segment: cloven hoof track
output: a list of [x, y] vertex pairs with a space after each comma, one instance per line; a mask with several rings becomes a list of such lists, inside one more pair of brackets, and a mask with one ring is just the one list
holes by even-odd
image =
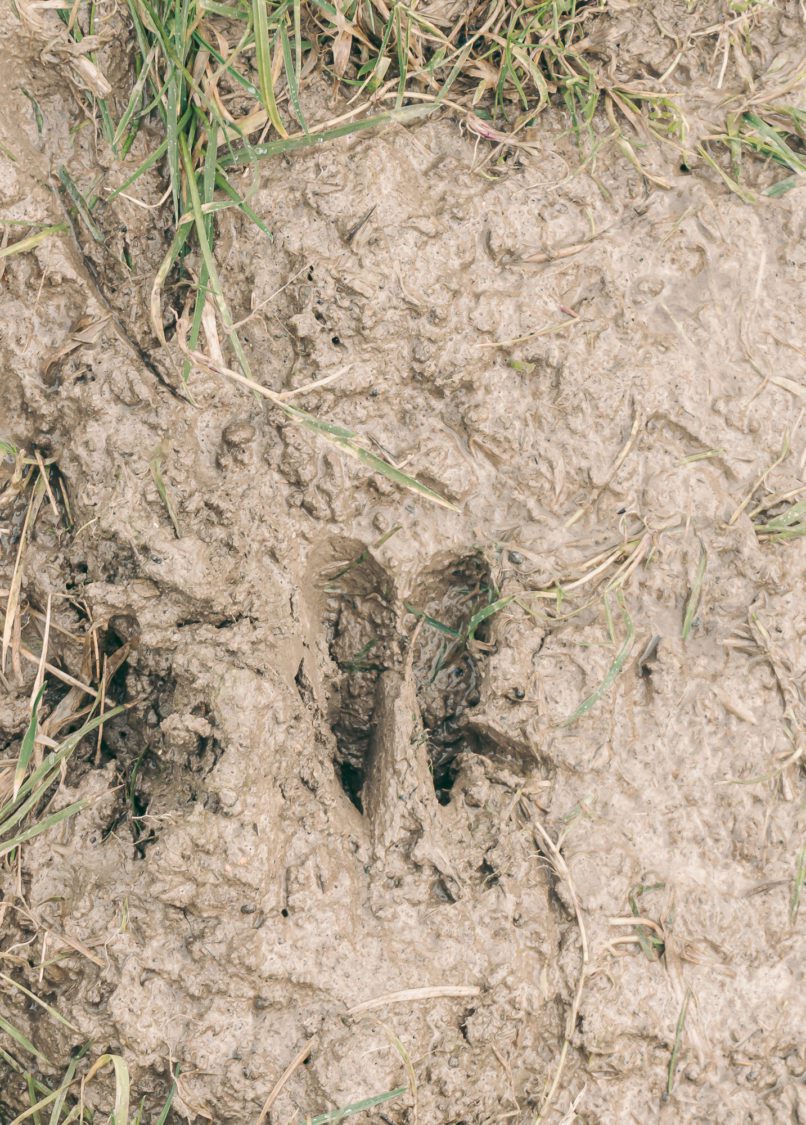
[[343, 789], [355, 806], [363, 812], [362, 794], [366, 773], [378, 679], [384, 670], [404, 666], [407, 636], [421, 620], [411, 663], [421, 717], [428, 737], [429, 758], [437, 799], [443, 804], [449, 803], [461, 753], [484, 751], [476, 737], [463, 726], [463, 715], [480, 703], [480, 669], [486, 643], [486, 622], [480, 626], [472, 646], [467, 644], [464, 636], [469, 620], [491, 597], [492, 582], [488, 563], [478, 554], [438, 559], [421, 574], [410, 597], [398, 602], [393, 582], [367, 548], [352, 543], [352, 556], [322, 575], [326, 597], [324, 622], [330, 655], [338, 671], [331, 691], [329, 720], [336, 742], [335, 764]]

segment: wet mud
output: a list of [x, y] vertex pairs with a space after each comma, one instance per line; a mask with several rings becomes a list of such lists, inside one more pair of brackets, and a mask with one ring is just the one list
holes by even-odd
[[[300, 400], [314, 415], [364, 433], [393, 463], [446, 495], [460, 510], [441, 510], [346, 458], [233, 384], [195, 372], [186, 395], [177, 350], [158, 348], [146, 320], [150, 285], [170, 235], [158, 215], [120, 197], [103, 211], [104, 249], [69, 231], [3, 263], [0, 436], [54, 460], [70, 505], [69, 519], [44, 505], [26, 551], [21, 645], [37, 652], [48, 594], [54, 607], [49, 661], [79, 677], [91, 642], [116, 666], [109, 701], [132, 704], [76, 753], [53, 808], [89, 796], [85, 811], [30, 843], [1, 879], [4, 963], [75, 1025], [76, 1033], [4, 991], [0, 1007], [56, 1066], [79, 1041], [124, 1055], [151, 1121], [181, 1067], [173, 1121], [253, 1122], [291, 1059], [311, 1044], [271, 1108], [271, 1121], [292, 1122], [401, 1085], [409, 1092], [360, 1120], [427, 1125], [532, 1122], [557, 1069], [587, 946], [583, 991], [550, 1121], [806, 1121], [803, 908], [795, 918], [791, 899], [804, 832], [804, 541], [760, 537], [759, 517], [805, 486], [804, 188], [748, 207], [712, 174], [665, 167], [663, 191], [613, 149], [587, 175], [559, 112], [540, 117], [539, 157], [515, 151], [479, 172], [479, 141], [448, 117], [343, 140], [263, 166], [248, 190], [274, 241], [225, 211], [220, 218], [220, 270], [258, 379], [278, 393], [341, 372]], [[0, 140], [17, 158], [0, 160], [2, 215], [42, 223], [66, 221], [52, 169], [61, 162], [110, 189], [124, 178], [71, 95], [5, 13]], [[7, 667], [0, 708], [5, 760], [18, 756], [36, 664]], [[7, 487], [1, 511], [4, 589], [12, 570], [24, 508]], [[7, 1122], [28, 1103], [19, 1077], [0, 1060], [0, 1106]], [[560, 843], [570, 881], [556, 866], [537, 825]], [[157, 173], [131, 193], [152, 204], [162, 193]], [[21, 87], [35, 90], [46, 117], [41, 135]], [[68, 686], [51, 679], [47, 707], [56, 709]], [[668, 1095], [677, 1026], [684, 1004], [687, 1013]], [[155, 463], [174, 510], [172, 522], [152, 468]]]

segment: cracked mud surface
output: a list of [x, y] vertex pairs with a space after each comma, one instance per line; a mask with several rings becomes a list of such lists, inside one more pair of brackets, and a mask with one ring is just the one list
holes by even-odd
[[[55, 458], [71, 502], [71, 533], [44, 508], [29, 547], [24, 587], [29, 648], [50, 591], [56, 609], [50, 659], [77, 673], [82, 649], [72, 638], [94, 626], [109, 658], [129, 645], [110, 692], [131, 707], [73, 760], [59, 804], [88, 794], [88, 810], [25, 848], [21, 870], [4, 871], [3, 944], [23, 978], [100, 1047], [124, 1054], [149, 1112], [165, 1100], [171, 1059], [183, 1067], [174, 1120], [251, 1122], [292, 1056], [317, 1037], [271, 1111], [280, 1123], [408, 1083], [396, 1039], [414, 1068], [417, 1092], [365, 1120], [427, 1125], [530, 1122], [556, 1066], [581, 957], [570, 887], [552, 873], [534, 823], [561, 837], [590, 946], [589, 974], [552, 1120], [614, 1121], [806, 1121], [803, 915], [792, 925], [789, 900], [804, 829], [804, 544], [759, 539], [750, 516], [762, 502], [804, 487], [804, 321], [799, 294], [806, 264], [803, 188], [749, 208], [705, 175], [671, 175], [669, 191], [655, 190], [613, 152], [597, 173], [565, 179], [577, 159], [561, 120], [545, 115], [543, 162], [517, 161], [495, 182], [474, 173], [475, 145], [448, 119], [344, 141], [264, 167], [252, 203], [275, 231], [272, 244], [226, 212], [219, 241], [223, 280], [238, 320], [261, 306], [242, 334], [260, 380], [278, 392], [347, 368], [303, 402], [317, 416], [355, 428], [462, 509], [438, 511], [344, 458], [233, 386], [194, 373], [192, 404], [173, 392], [178, 362], [154, 351], [143, 311], [165, 236], [150, 214], [121, 199], [104, 214], [105, 229], [139, 250], [132, 276], [118, 262], [95, 280], [72, 237], [56, 238], [4, 263], [0, 436]], [[50, 171], [58, 159], [117, 184], [120, 171], [98, 153], [75, 100], [32, 62], [30, 43], [4, 40], [2, 140], [19, 158], [0, 162], [2, 214], [46, 223], [63, 220]], [[0, 1003], [50, 1059], [66, 1059], [74, 1035], [6, 994]], [[22, 666], [0, 703], [6, 759], [17, 755], [35, 668]], [[565, 722], [605, 678], [630, 620], [635, 635], [616, 681], [576, 723]], [[629, 924], [630, 898], [665, 940], [663, 961], [644, 955]], [[661, 1099], [684, 997], [691, 996], [672, 1099]], [[0, 1063], [2, 1121], [25, 1105], [18, 1079]], [[686, 640], [680, 630], [702, 551], [708, 559], [701, 598]], [[464, 644], [456, 640], [480, 606], [513, 597]], [[365, 1001], [419, 987], [436, 994], [348, 1014]], [[3, 512], [3, 567], [11, 570], [19, 511]], [[176, 536], [149, 468], [156, 456], [177, 513]], [[78, 329], [106, 318], [98, 336], [49, 362]], [[48, 122], [41, 137], [19, 85], [36, 87]], [[634, 561], [610, 599], [611, 639], [600, 584]], [[579, 254], [531, 263], [528, 257], [586, 240]], [[565, 598], [525, 598], [560, 581]], [[792, 450], [766, 478], [788, 432]]]

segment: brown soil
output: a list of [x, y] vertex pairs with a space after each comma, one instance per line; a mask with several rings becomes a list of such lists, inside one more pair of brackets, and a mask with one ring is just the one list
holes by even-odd
[[[242, 333], [259, 379], [278, 392], [343, 369], [340, 379], [301, 400], [317, 416], [353, 427], [461, 508], [447, 513], [369, 474], [240, 389], [194, 373], [191, 403], [178, 392], [177, 355], [157, 350], [145, 319], [149, 288], [169, 235], [161, 215], [121, 199], [101, 213], [106, 245], [57, 236], [7, 261], [2, 283], [0, 436], [55, 457], [71, 504], [71, 532], [44, 506], [26, 558], [24, 640], [52, 592], [55, 623], [75, 637], [93, 627], [107, 655], [130, 645], [109, 697], [136, 704], [74, 758], [56, 805], [91, 794], [89, 809], [25, 847], [21, 866], [3, 874], [3, 947], [18, 976], [71, 1020], [79, 1034], [5, 993], [0, 1008], [56, 1064], [84, 1039], [125, 1056], [150, 1121], [182, 1066], [173, 1120], [251, 1123], [288, 1062], [314, 1040], [272, 1107], [273, 1122], [288, 1122], [404, 1084], [410, 1092], [360, 1120], [425, 1125], [531, 1122], [555, 1073], [587, 942], [589, 961], [570, 1049], [549, 1121], [806, 1122], [803, 909], [793, 924], [789, 906], [804, 829], [804, 542], [760, 541], [750, 517], [767, 496], [804, 488], [804, 188], [747, 207], [707, 169], [679, 174], [665, 156], [668, 191], [652, 186], [617, 150], [603, 152], [594, 179], [583, 172], [561, 116], [541, 117], [539, 158], [519, 153], [477, 172], [486, 152], [450, 118], [346, 140], [264, 166], [251, 203], [275, 232], [272, 244], [229, 212], [220, 217], [219, 262], [236, 318], [258, 310]], [[83, 181], [121, 182], [66, 79], [6, 10], [0, 73], [0, 141], [17, 159], [0, 158], [2, 215], [45, 223], [65, 220], [52, 171], [63, 162]], [[406, 607], [458, 628], [491, 597], [544, 589], [562, 580], [568, 598], [512, 601], [480, 626], [474, 644], [462, 647]], [[35, 668], [24, 664], [0, 703], [7, 758], [17, 757]], [[612, 640], [601, 595], [617, 564], [575, 590], [571, 584], [624, 542], [636, 563], [610, 598]], [[578, 722], [563, 723], [604, 678], [629, 628], [636, 634], [616, 681]], [[21, 1080], [0, 1062], [0, 1118], [28, 1105]], [[702, 550], [708, 558], [701, 599], [686, 641], [681, 625]], [[81, 647], [56, 631], [50, 659], [78, 673]], [[10, 575], [21, 513], [4, 511], [4, 566]], [[78, 328], [105, 319], [97, 338], [49, 362]], [[176, 535], [149, 468], [156, 456], [177, 514]], [[665, 1098], [676, 1025], [689, 997], [671, 1097]], [[41, 137], [20, 86], [34, 91], [46, 117]], [[351, 1012], [357, 1005], [414, 988], [430, 992]], [[156, 173], [131, 194], [155, 202], [163, 188]], [[544, 833], [561, 842], [567, 869], [555, 866]], [[647, 924], [637, 942], [629, 898]], [[792, 449], [767, 477], [788, 433]]]

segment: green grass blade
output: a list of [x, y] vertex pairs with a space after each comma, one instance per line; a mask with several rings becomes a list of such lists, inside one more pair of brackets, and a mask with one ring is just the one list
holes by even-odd
[[21, 785], [16, 799], [8, 800], [0, 809], [0, 815], [5, 818], [0, 825], [0, 842], [6, 836], [10, 829], [21, 821], [47, 791], [60, 772], [63, 764], [83, 738], [94, 730], [103, 722], [125, 710], [125, 706], [118, 706], [98, 715], [84, 723], [80, 729], [66, 738], [58, 749], [50, 753], [37, 768], [25, 780]]
[[256, 55], [256, 61], [262, 102], [271, 123], [280, 137], [285, 139], [288, 135], [280, 118], [276, 102], [272, 74], [272, 58], [268, 27], [267, 0], [251, 0], [251, 5]]
[[133, 117], [138, 111], [138, 106], [142, 98], [143, 91], [146, 83], [150, 78], [152, 66], [157, 55], [157, 45], [153, 44], [149, 53], [142, 63], [140, 73], [132, 89], [127, 106], [121, 118], [115, 131], [111, 147], [116, 148], [124, 136]]
[[802, 892], [806, 879], [806, 844], [805, 842], [798, 855], [796, 863], [796, 870], [790, 900], [789, 917], [790, 923], [793, 927], [797, 920]]
[[407, 603], [404, 604], [405, 609], [414, 616], [421, 620], [435, 630], [456, 640], [461, 640], [462, 636], [460, 632], [435, 618]]
[[478, 627], [481, 623], [501, 610], [511, 603], [514, 599], [514, 595], [500, 598], [484, 607], [472, 616], [468, 624], [466, 638], [468, 642], [472, 642], [475, 638], [475, 634]]
[[45, 239], [55, 234], [65, 233], [68, 229], [66, 223], [62, 223], [47, 227], [8, 246], [0, 247], [0, 261], [15, 254], [28, 252], [36, 247]]
[[306, 428], [332, 442], [367, 466], [400, 486], [420, 495], [449, 510], [459, 511], [458, 506], [448, 500], [438, 492], [393, 465], [367, 448], [360, 437], [355, 433], [342, 427], [323, 422], [307, 413], [282, 402], [278, 402], [279, 407]]
[[286, 79], [288, 84], [289, 96], [296, 116], [305, 134], [309, 132], [299, 98], [298, 71], [295, 67], [294, 59], [291, 52], [291, 46], [285, 26], [282, 22], [279, 29], [280, 42], [282, 47]]
[[117, 188], [110, 193], [107, 197], [107, 201], [110, 201], [124, 191], [130, 186], [142, 175], [157, 163], [166, 153], [168, 149], [168, 142], [166, 138], [148, 157], [147, 156], [131, 175]]
[[806, 175], [806, 164], [789, 146], [781, 133], [770, 126], [756, 115], [751, 113], [743, 114], [744, 121], [767, 143], [762, 147], [774, 158], [786, 166], [797, 175]]
[[8, 1021], [4, 1017], [0, 1016], [0, 1031], [4, 1032], [20, 1047], [29, 1054], [38, 1059], [43, 1061], [49, 1065], [49, 1061], [44, 1054], [38, 1050], [28, 1038]]
[[58, 177], [66, 193], [76, 209], [79, 216], [93, 240], [99, 243], [105, 243], [105, 236], [95, 224], [91, 217], [90, 210], [79, 189], [65, 168], [61, 166], [57, 171]]
[[154, 1125], [163, 1125], [167, 1122], [169, 1111], [177, 1090], [177, 1085], [176, 1078], [181, 1072], [178, 1064], [175, 1068], [175, 1076], [170, 1089], [165, 1103]]
[[434, 104], [425, 105], [405, 106], [401, 109], [387, 111], [327, 129], [288, 137], [284, 139], [233, 150], [221, 158], [220, 163], [223, 168], [250, 163], [256, 159], [271, 157], [309, 147], [317, 146], [338, 138], [347, 136], [393, 122], [403, 123], [425, 117], [440, 107]]
[[682, 1038], [691, 994], [688, 989], [685, 995], [676, 1026], [674, 1042], [669, 1064], [667, 1076], [666, 1097], [670, 1098], [673, 1091], [674, 1081], [682, 1045]]
[[700, 556], [696, 572], [690, 590], [683, 621], [681, 635], [683, 641], [687, 640], [700, 604], [703, 582], [707, 564], [707, 554], [704, 548], [701, 544]]
[[[166, 486], [161, 470], [162, 458], [160, 454], [151, 459], [150, 466], [152, 475], [159, 495], [166, 509], [177, 539], [182, 537], [180, 526], [174, 505]], [[203, 294], [199, 294], [203, 302]]]
[[199, 246], [209, 279], [210, 289], [214, 296], [222, 320], [228, 332], [230, 341], [244, 375], [251, 379], [251, 373], [248, 359], [237, 335], [233, 328], [234, 323], [223, 293], [209, 241], [207, 235], [205, 221], [195, 173], [192, 163], [190, 152], [186, 138], [180, 136], [180, 154], [186, 174], [187, 183], [190, 193], [190, 200]]
[[216, 185], [258, 228], [264, 234], [273, 239], [272, 233], [262, 220], [231, 184], [219, 164], [216, 176]]
[[601, 683], [590, 695], [586, 697], [573, 713], [559, 725], [566, 728], [576, 722], [591, 710], [607, 692], [616, 680], [622, 669], [633, 646], [635, 632], [632, 620], [626, 609], [622, 606], [622, 611], [627, 627], [627, 635], [622, 646]]
[[350, 1117], [402, 1096], [407, 1092], [407, 1087], [403, 1086], [388, 1092], [370, 1097], [340, 1109], [327, 1112], [299, 1123], [299, 1125], [328, 1125], [345, 1120]]
[[23, 738], [19, 756], [15, 771], [13, 787], [12, 800], [16, 800], [21, 786], [26, 775], [28, 766], [34, 751], [38, 726], [38, 711], [45, 689], [45, 683], [43, 683], [32, 704], [30, 722]]
[[89, 804], [89, 798], [83, 798], [62, 809], [46, 817], [0, 845], [0, 857], [1, 857], [16, 849], [19, 845], [32, 839], [79, 812]]
[[20, 86], [20, 91], [30, 103], [33, 111], [38, 134], [41, 136], [44, 129], [44, 117], [39, 103], [33, 95], [24, 87]]
[[0, 978], [12, 987], [23, 993], [34, 1003], [39, 1006], [51, 1016], [51, 1018], [80, 1035], [79, 1029], [54, 1008], [31, 991], [28, 988], [4, 973], [0, 972]]

